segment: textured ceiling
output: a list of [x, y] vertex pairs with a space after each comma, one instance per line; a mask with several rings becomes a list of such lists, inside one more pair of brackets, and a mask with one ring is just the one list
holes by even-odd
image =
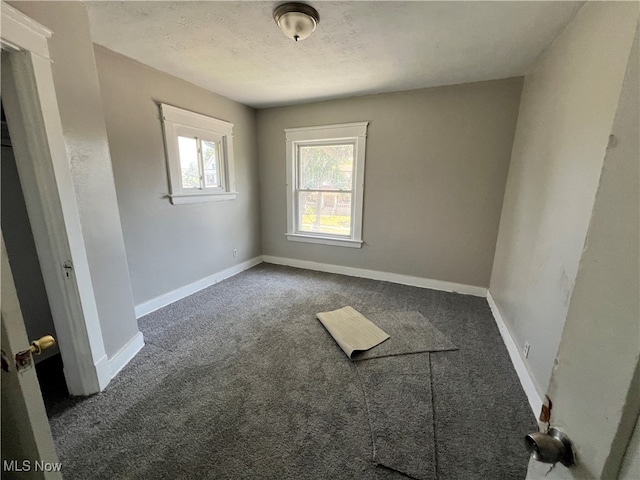
[[555, 38], [574, 16], [583, 2], [469, 2], [307, 1], [320, 12], [320, 22], [316, 31], [306, 40], [296, 43], [285, 37], [272, 19], [272, 11], [280, 2], [241, 1], [231, 2], [101, 1], [86, 2], [91, 23], [93, 41], [109, 49], [242, 103], [259, 108], [351, 96], [463, 83], [523, 75], [535, 59]]

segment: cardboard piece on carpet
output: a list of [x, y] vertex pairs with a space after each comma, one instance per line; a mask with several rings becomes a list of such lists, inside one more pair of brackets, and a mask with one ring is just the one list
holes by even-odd
[[357, 362], [356, 366], [366, 399], [374, 446], [373, 461], [378, 464], [405, 474], [412, 478], [422, 480], [436, 480], [436, 453], [432, 394], [430, 382], [430, 367], [429, 352], [419, 354], [382, 358], [364, 362]]
[[379, 328], [364, 316], [351, 307], [348, 306], [340, 309], [328, 312], [322, 312], [317, 314], [318, 319], [331, 335], [349, 358], [352, 358], [353, 354], [370, 349], [390, 338], [389, 335]]
[[361, 352], [355, 352], [351, 357], [352, 361], [357, 361], [383, 357], [433, 351], [446, 351], [459, 349], [418, 311], [385, 311], [369, 315], [369, 319], [390, 335], [390, 339], [373, 349]]

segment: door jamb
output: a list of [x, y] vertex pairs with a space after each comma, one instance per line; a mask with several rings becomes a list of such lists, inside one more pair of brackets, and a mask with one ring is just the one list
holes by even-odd
[[48, 45], [52, 32], [2, 1], [1, 6], [0, 44], [3, 50], [9, 52], [2, 60], [3, 80], [3, 101], [23, 191], [62, 356], [68, 389], [71, 395], [89, 395], [103, 390], [112, 378], [104, 345], [79, 215], [56, 97]]

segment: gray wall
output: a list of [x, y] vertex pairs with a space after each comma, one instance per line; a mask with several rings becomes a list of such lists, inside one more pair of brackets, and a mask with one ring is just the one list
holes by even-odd
[[635, 425], [633, 434], [624, 457], [619, 477], [619, 480], [637, 480], [637, 476], [640, 471], [640, 416]]
[[[521, 77], [503, 80], [354, 98], [258, 111], [258, 141], [260, 160], [263, 254], [274, 256], [381, 271], [484, 287], [488, 287], [522, 84]], [[364, 246], [359, 249], [289, 242], [285, 236], [287, 222], [284, 128], [349, 122], [369, 121], [366, 156], [363, 231]]]
[[[113, 164], [113, 168], [135, 303], [140, 304], [250, 259], [261, 254], [259, 208], [259, 193], [256, 136], [256, 116], [254, 110], [97, 46], [95, 51]], [[158, 102], [165, 103], [234, 123], [235, 174], [238, 194], [236, 200], [230, 201], [181, 205], [172, 205], [168, 198], [168, 178]], [[238, 258], [233, 258], [233, 249], [238, 249]]]
[[111, 166], [111, 162], [88, 19], [84, 5], [78, 2], [14, 2], [13, 6], [54, 32], [49, 44], [55, 88], [72, 175], [89, 265], [106, 353], [110, 359], [138, 333], [133, 304], [130, 281]]
[[[581, 469], [556, 468], [548, 479], [571, 478], [616, 478], [625, 452], [628, 456], [626, 468], [637, 461], [638, 438], [629, 442], [640, 411], [640, 368], [638, 364], [640, 353], [640, 250], [640, 94], [638, 33], [631, 52], [612, 130], [615, 140], [606, 153], [584, 249], [577, 275], [549, 389], [549, 395], [553, 402], [552, 423], [564, 429], [575, 444]], [[540, 479], [549, 468], [531, 464], [528, 478]], [[633, 474], [622, 478], [639, 478], [637, 466]]]
[[615, 478], [640, 409], [640, 390], [636, 380], [635, 391], [631, 387], [640, 357], [640, 127], [640, 110], [639, 53], [636, 39], [612, 131], [616, 141], [608, 150], [605, 158], [592, 216], [549, 388], [549, 395], [553, 402], [552, 419], [570, 434], [587, 469], [595, 478]]
[[528, 340], [531, 346], [528, 359], [524, 360], [541, 397], [546, 393], [565, 320], [588, 228], [604, 157], [621, 89], [638, 15], [637, 3], [595, 2], [586, 4], [549, 49], [540, 57], [525, 79], [503, 208], [490, 287], [490, 291], [516, 343], [521, 346]]

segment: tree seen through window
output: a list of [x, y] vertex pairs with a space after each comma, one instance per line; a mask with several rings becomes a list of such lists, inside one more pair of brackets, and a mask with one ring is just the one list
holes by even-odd
[[300, 227], [302, 231], [322, 233], [347, 236], [351, 234], [351, 209], [354, 155], [354, 144], [345, 144], [341, 145], [323, 145], [299, 146], [299, 185]]

